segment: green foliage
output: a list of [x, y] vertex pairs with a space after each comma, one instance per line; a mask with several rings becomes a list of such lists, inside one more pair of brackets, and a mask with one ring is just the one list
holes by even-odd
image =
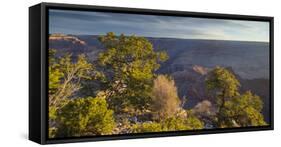
[[204, 123], [196, 116], [195, 116], [191, 110], [187, 110], [187, 118], [185, 123], [191, 128], [188, 130], [197, 129], [203, 129], [204, 127]]
[[57, 109], [53, 106], [49, 106], [49, 119], [51, 120], [55, 120], [57, 115]]
[[154, 113], [156, 113], [156, 118], [160, 119], [163, 118], [167, 118], [172, 116], [176, 113], [179, 108], [180, 103], [180, 99], [178, 98], [177, 89], [177, 88], [173, 79], [170, 79], [163, 75], [158, 75], [154, 82], [152, 90], [152, 95], [151, 93], [152, 101], [151, 108]]
[[225, 120], [224, 124], [227, 124], [228, 127], [234, 127], [259, 126], [266, 125], [266, 122], [265, 122], [262, 114], [261, 113], [263, 105], [263, 103], [260, 98], [259, 96], [253, 94], [249, 91], [248, 91], [242, 95], [235, 97], [229, 101], [226, 102], [225, 107], [222, 112], [222, 115], [224, 115]]
[[218, 127], [222, 128], [229, 127], [233, 127], [250, 126], [267, 125], [261, 113], [263, 104], [259, 96], [253, 94], [249, 91], [242, 95], [239, 94], [239, 89], [240, 83], [232, 73], [226, 69], [221, 67], [216, 67], [208, 76], [206, 82], [208, 90], [217, 98], [216, 101], [217, 108], [218, 110], [214, 121]]
[[223, 115], [222, 116], [222, 111], [225, 107], [225, 102], [235, 96], [239, 95], [238, 87], [239, 89], [240, 84], [239, 82], [233, 74], [225, 68], [217, 66], [209, 73], [206, 79], [206, 86], [208, 91], [212, 96], [216, 98], [216, 103], [218, 110], [217, 114], [217, 118], [215, 119], [216, 123], [217, 126], [222, 127], [224, 119], [225, 119]]
[[63, 73], [61, 72], [59, 68], [59, 64], [56, 63], [55, 55], [56, 51], [55, 49], [49, 49], [49, 69], [48, 67], [49, 73], [49, 93], [54, 93], [58, 88], [60, 83], [60, 79], [63, 77]]
[[217, 66], [217, 67], [214, 68], [209, 74], [206, 81], [207, 89], [210, 91], [214, 91], [216, 96], [222, 98], [230, 98], [234, 96], [238, 95], [238, 89], [240, 85], [240, 83], [236, 78], [234, 74], [229, 71], [225, 68]]
[[153, 79], [155, 76], [155, 71], [160, 67], [159, 63], [165, 61], [168, 57], [166, 53], [162, 52], [158, 52], [154, 51], [152, 44], [146, 39], [142, 37], [119, 35], [121, 36], [117, 36], [111, 32], [106, 35], [99, 38], [100, 42], [103, 44], [106, 49], [105, 51], [100, 53], [98, 60], [99, 64], [102, 69], [105, 78], [104, 87], [107, 92], [108, 101], [111, 107], [117, 112], [119, 112], [126, 107], [132, 107], [138, 109], [143, 109], [147, 107], [149, 103], [150, 99], [149, 95], [151, 90]]
[[89, 98], [79, 98], [70, 100], [60, 111], [58, 117], [57, 115], [57, 120], [59, 125], [56, 137], [71, 137], [76, 136], [97, 135], [103, 135], [112, 133], [113, 130], [115, 126], [115, 122], [113, 116], [113, 111], [109, 109], [105, 99], [97, 97], [98, 98], [87, 97]]
[[132, 127], [133, 132], [137, 133], [150, 132], [172, 131], [188, 130], [201, 129], [204, 127], [203, 123], [196, 117], [189, 112], [188, 113], [188, 117], [178, 117], [176, 116], [167, 118], [158, 122], [146, 122], [139, 124], [137, 124]]
[[48, 132], [48, 137], [51, 138], [55, 138], [55, 136], [57, 132], [57, 128], [55, 127], [49, 127]]
[[200, 121], [197, 117], [192, 114], [192, 112], [187, 110], [186, 113], [187, 113], [187, 117], [181, 117], [175, 116], [177, 117], [172, 117], [168, 118], [163, 121], [163, 130], [168, 131], [186, 130], [191, 130], [202, 129], [204, 126], [203, 122]]
[[88, 62], [88, 61], [85, 55], [84, 54], [78, 55], [78, 58], [76, 62], [75, 63], [73, 59], [71, 54], [66, 54], [65, 56], [59, 59], [59, 63], [60, 67], [59, 69], [65, 74], [63, 75], [67, 77], [65, 78], [71, 78], [68, 80], [72, 80], [72, 79], [76, 80], [80, 80], [81, 78], [90, 79], [90, 73], [93, 68], [92, 64]]
[[70, 98], [74, 93], [78, 91], [81, 87], [80, 83], [81, 79], [90, 79], [91, 77], [91, 73], [93, 69], [93, 66], [87, 60], [85, 55], [79, 55], [76, 61], [73, 61], [71, 54], [66, 54], [65, 56], [61, 57], [60, 58], [56, 57], [56, 50], [54, 49], [49, 49], [49, 111], [50, 111], [49, 115], [50, 119], [55, 119], [56, 115], [56, 111], [62, 107], [68, 102], [68, 98]]
[[162, 126], [162, 124], [161, 123], [153, 122], [145, 122], [143, 123], [135, 124], [132, 128], [133, 133], [144, 133], [155, 132], [159, 132], [163, 131]]

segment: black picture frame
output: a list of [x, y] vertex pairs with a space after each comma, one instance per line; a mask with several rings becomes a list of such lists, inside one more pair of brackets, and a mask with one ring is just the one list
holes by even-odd
[[[75, 142], [96, 141], [109, 140], [128, 139], [141, 138], [162, 137], [188, 135], [209, 134], [221, 133], [240, 132], [250, 131], [273, 130], [274, 122], [274, 105], [273, 98], [274, 66], [273, 59], [274, 37], [273, 31], [274, 19], [273, 17], [257, 16], [239, 15], [195, 12], [175, 11], [144, 9], [113, 7], [94, 6], [86, 5], [63, 4], [53, 3], [40, 3], [29, 8], [29, 139], [40, 144], [66, 143]], [[48, 9], [53, 9], [76, 10], [123, 13], [144, 14], [150, 15], [181, 16], [222, 19], [243, 20], [264, 21], [270, 23], [270, 77], [270, 118], [270, 122], [268, 126], [235, 128], [225, 128], [209, 129], [185, 131], [150, 133], [131, 134], [121, 135], [114, 135], [90, 137], [69, 138], [59, 139], [48, 139], [48, 125], [47, 121], [48, 119], [48, 99], [47, 95], [48, 81], [47, 83], [48, 75], [48, 60], [47, 56], [48, 44]]]

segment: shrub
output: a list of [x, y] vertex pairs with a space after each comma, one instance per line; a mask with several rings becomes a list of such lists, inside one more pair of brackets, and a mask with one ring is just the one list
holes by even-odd
[[73, 99], [71, 100], [62, 108], [57, 117], [58, 123], [59, 121], [59, 126], [57, 132], [57, 137], [66, 137], [79, 136], [94, 135], [98, 135], [111, 134], [115, 126], [115, 122], [113, 116], [113, 111], [108, 109], [108, 107], [105, 99], [97, 97], [98, 98], [87, 97], [89, 98], [83, 98]]
[[161, 123], [153, 122], [143, 122], [145, 123], [135, 124], [132, 128], [133, 133], [141, 133], [154, 132], [158, 132], [162, 131], [162, 125]]
[[152, 91], [152, 103], [151, 107], [152, 111], [156, 113], [158, 118], [163, 119], [173, 116], [179, 108], [180, 102], [177, 92], [177, 88], [175, 85], [175, 84], [174, 80], [170, 79], [163, 75], [159, 75], [154, 81], [154, 83]]
[[191, 112], [188, 112], [188, 117], [186, 118], [179, 117], [175, 117], [167, 118], [167, 119], [163, 121], [163, 130], [168, 131], [173, 131], [190, 130], [201, 129], [205, 126], [203, 124], [198, 118], [191, 114]]
[[188, 113], [188, 117], [187, 118], [177, 117], [173, 117], [167, 118], [159, 122], [146, 122], [139, 124], [134, 125], [132, 128], [133, 132], [136, 133], [156, 132], [167, 131], [175, 131], [188, 130], [201, 129], [205, 126], [203, 124], [198, 118], [191, 114], [191, 112], [186, 112]]
[[258, 126], [266, 125], [266, 123], [263, 116], [261, 112], [263, 107], [263, 103], [260, 98], [259, 96], [253, 94], [249, 91], [248, 91], [243, 94], [234, 98], [231, 100], [227, 101], [225, 105], [226, 105], [225, 109], [223, 109], [222, 114], [223, 116], [229, 118], [225, 120], [226, 125], [233, 127], [237, 127]]

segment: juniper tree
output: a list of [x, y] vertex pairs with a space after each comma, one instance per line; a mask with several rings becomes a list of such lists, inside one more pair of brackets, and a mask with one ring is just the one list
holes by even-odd
[[105, 48], [105, 50], [99, 54], [98, 61], [100, 68], [104, 74], [105, 79], [103, 85], [105, 91], [107, 95], [107, 99], [110, 105], [116, 112], [120, 112], [130, 107], [137, 110], [142, 110], [148, 107], [150, 99], [150, 93], [155, 75], [156, 70], [160, 67], [160, 63], [164, 61], [168, 58], [167, 54], [164, 52], [158, 52], [154, 50], [153, 46], [147, 39], [143, 37], [131, 36], [126, 36], [122, 34], [120, 36], [116, 36], [112, 31], [103, 36], [98, 39]]

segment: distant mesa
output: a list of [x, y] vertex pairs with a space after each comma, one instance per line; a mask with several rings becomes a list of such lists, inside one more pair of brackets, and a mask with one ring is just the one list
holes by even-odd
[[202, 66], [196, 65], [195, 64], [192, 68], [193, 70], [201, 75], [206, 75], [208, 73], [209, 69]]
[[62, 34], [56, 33], [57, 34], [52, 34], [49, 36], [49, 40], [52, 41], [69, 41], [74, 44], [78, 44], [77, 43], [82, 45], [86, 45], [86, 42], [81, 40], [76, 37], [69, 35]]
[[[269, 62], [269, 44], [260, 42], [231, 41], [215, 40], [186, 39], [178, 39], [156, 38], [148, 37], [147, 39], [152, 43], [155, 50], [158, 51], [166, 51], [169, 56], [169, 60], [164, 63], [163, 64], [158, 71], [162, 73], [172, 73], [178, 71], [190, 70], [190, 68], [198, 74], [203, 75], [207, 73], [208, 69], [218, 65], [224, 67], [231, 67], [235, 73], [245, 79], [257, 79], [262, 78], [269, 79]], [[88, 55], [91, 61], [95, 60], [98, 53], [104, 49], [104, 48], [98, 39], [101, 35], [74, 35], [57, 33], [55, 34], [50, 34], [49, 39], [49, 48], [59, 49], [62, 52], [69, 52], [75, 55], [83, 53]], [[199, 67], [204, 66], [205, 68]]]

